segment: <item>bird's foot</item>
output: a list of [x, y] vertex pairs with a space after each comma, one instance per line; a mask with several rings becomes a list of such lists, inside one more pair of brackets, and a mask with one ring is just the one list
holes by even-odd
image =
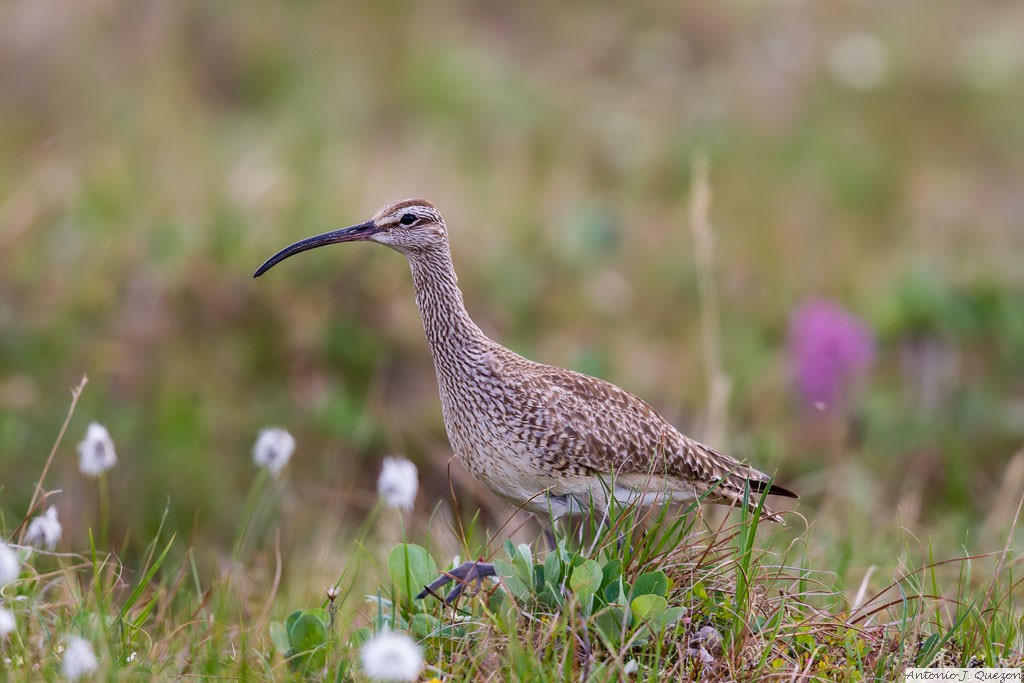
[[457, 599], [471, 582], [475, 582], [479, 588], [484, 578], [497, 575], [493, 564], [479, 561], [469, 561], [448, 571], [443, 572], [441, 576], [423, 589], [415, 598], [422, 599], [429, 595], [442, 599], [436, 591], [451, 582], [457, 584], [443, 598], [444, 604], [451, 604]]

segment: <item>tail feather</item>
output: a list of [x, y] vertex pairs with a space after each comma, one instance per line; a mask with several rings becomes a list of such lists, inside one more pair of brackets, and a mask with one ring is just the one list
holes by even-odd
[[761, 493], [767, 495], [774, 495], [798, 499], [799, 495], [790, 490], [767, 481], [755, 480], [750, 480], [750, 486], [751, 490], [757, 493]]

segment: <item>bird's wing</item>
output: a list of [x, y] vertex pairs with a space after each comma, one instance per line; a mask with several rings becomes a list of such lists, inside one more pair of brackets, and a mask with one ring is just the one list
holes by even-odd
[[540, 365], [523, 378], [524, 413], [542, 429], [554, 450], [564, 454], [566, 468], [606, 475], [667, 475], [703, 491], [716, 485], [741, 493], [746, 481], [750, 481], [752, 490], [782, 495], [794, 495], [780, 487], [770, 486], [767, 475], [682, 434], [646, 402], [617, 386], [593, 377], [551, 366]]

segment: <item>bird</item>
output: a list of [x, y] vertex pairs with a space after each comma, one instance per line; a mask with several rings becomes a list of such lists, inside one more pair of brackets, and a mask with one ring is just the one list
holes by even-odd
[[[327, 245], [360, 241], [377, 242], [403, 254], [410, 265], [416, 301], [436, 373], [444, 424], [454, 454], [475, 478], [510, 503], [553, 520], [594, 510], [607, 514], [611, 502], [642, 507], [694, 501], [758, 508], [754, 494], [798, 498], [797, 494], [776, 484], [764, 472], [683, 434], [646, 402], [614, 384], [582, 373], [529, 360], [487, 336], [468, 314], [453, 263], [447, 226], [436, 206], [424, 199], [407, 199], [385, 205], [366, 222], [300, 240], [272, 255], [253, 273], [256, 278], [290, 256]], [[422, 598], [453, 580], [457, 584], [444, 600], [449, 603], [458, 598], [466, 584], [495, 574], [493, 566], [480, 560], [467, 562], [445, 573], [416, 597]], [[772, 509], [762, 506], [762, 515], [769, 520], [782, 521]]]

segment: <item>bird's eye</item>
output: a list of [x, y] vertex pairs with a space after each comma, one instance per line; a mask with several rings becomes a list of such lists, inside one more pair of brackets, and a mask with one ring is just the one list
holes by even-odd
[[416, 222], [417, 218], [414, 214], [406, 213], [401, 216], [400, 223], [403, 225], [409, 226]]

